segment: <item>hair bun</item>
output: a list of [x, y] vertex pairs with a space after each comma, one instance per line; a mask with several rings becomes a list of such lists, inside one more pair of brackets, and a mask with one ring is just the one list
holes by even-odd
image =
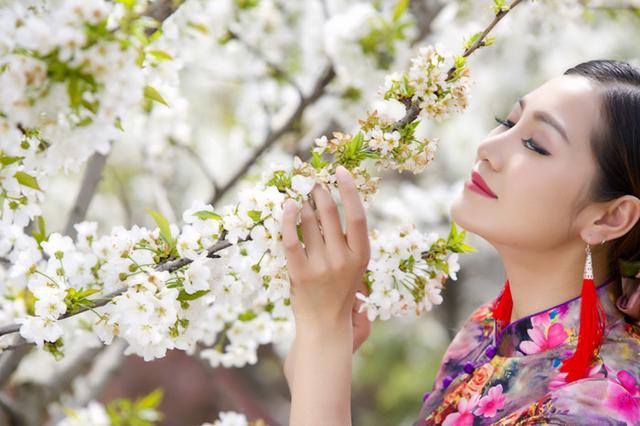
[[640, 277], [636, 276], [637, 277], [622, 277], [622, 295], [617, 299], [616, 304], [619, 310], [636, 321], [640, 321]]

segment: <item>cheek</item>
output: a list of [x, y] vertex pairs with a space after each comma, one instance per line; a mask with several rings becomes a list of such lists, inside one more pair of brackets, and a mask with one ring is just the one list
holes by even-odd
[[505, 190], [503, 199], [497, 200], [503, 204], [497, 206], [499, 217], [511, 233], [537, 246], [548, 244], [553, 244], [557, 241], [566, 239], [570, 226], [572, 206], [577, 190], [575, 177], [569, 176], [563, 171], [537, 168], [524, 170], [511, 176]]

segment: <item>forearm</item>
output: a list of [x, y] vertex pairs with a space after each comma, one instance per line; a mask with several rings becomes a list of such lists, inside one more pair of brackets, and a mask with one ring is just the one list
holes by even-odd
[[352, 329], [350, 321], [346, 321], [333, 327], [320, 329], [313, 327], [307, 328], [299, 327], [291, 350], [296, 354], [289, 379], [292, 403], [291, 401], [290, 425], [294, 426], [337, 425], [335, 426], [351, 425], [351, 390], [352, 368]]

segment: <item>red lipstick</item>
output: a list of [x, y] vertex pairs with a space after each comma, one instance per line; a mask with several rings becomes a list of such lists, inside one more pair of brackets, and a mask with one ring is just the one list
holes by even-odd
[[492, 198], [498, 198], [497, 196], [491, 189], [478, 172], [472, 170], [471, 176], [470, 180], [465, 182], [465, 186], [469, 189], [482, 195]]

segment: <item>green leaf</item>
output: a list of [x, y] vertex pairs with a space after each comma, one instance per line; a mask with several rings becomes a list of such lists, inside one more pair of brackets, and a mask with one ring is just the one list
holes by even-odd
[[394, 9], [393, 16], [393, 21], [398, 21], [404, 14], [408, 8], [410, 0], [399, 0]]
[[463, 44], [465, 50], [469, 49], [473, 44], [474, 43], [478, 40], [482, 33], [482, 31], [479, 31], [471, 36], [468, 40], [464, 42], [464, 46]]
[[164, 99], [158, 91], [158, 90], [153, 87], [147, 84], [144, 88], [144, 96], [148, 99], [162, 104], [166, 106], [169, 106], [165, 99]]
[[160, 231], [161, 236], [165, 241], [172, 249], [175, 245], [175, 241], [172, 237], [170, 229], [170, 225], [167, 219], [161, 214], [151, 209], [146, 208], [147, 213], [151, 215], [156, 223]]
[[222, 220], [222, 216], [220, 214], [213, 212], [205, 210], [201, 210], [201, 211], [196, 212], [192, 215], [204, 220], [211, 219], [218, 220]]
[[1, 155], [0, 156], [0, 164], [2, 164], [2, 166], [6, 166], [12, 164], [25, 158], [26, 157], [14, 157], [6, 156], [3, 154]]
[[38, 230], [32, 230], [32, 234], [38, 244], [39, 244], [47, 239], [45, 224], [45, 221], [42, 215], [37, 217]]
[[14, 176], [16, 179], [21, 185], [29, 187], [41, 191], [41, 189], [39, 186], [36, 178], [24, 172], [20, 171], [19, 171], [14, 174]]
[[182, 290], [179, 294], [177, 298], [177, 300], [182, 302], [195, 300], [205, 295], [211, 291], [209, 290], [201, 290], [196, 292], [192, 294], [187, 293], [186, 291]]
[[207, 26], [201, 23], [197, 23], [192, 21], [187, 22], [187, 26], [204, 34], [208, 34], [209, 30]]
[[239, 320], [245, 322], [249, 321], [257, 317], [257, 316], [253, 311], [249, 310], [248, 311], [241, 313], [238, 317]]
[[314, 169], [319, 170], [320, 170], [329, 164], [325, 161], [321, 159], [321, 155], [317, 152], [314, 151], [312, 154], [312, 158], [310, 162], [310, 163]]
[[148, 51], [148, 53], [158, 60], [163, 61], [169, 60], [173, 60], [173, 57], [168, 53], [162, 50], [152, 50]]
[[121, 131], [124, 132], [124, 128], [122, 126], [122, 122], [120, 118], [121, 117], [116, 117], [116, 118], [114, 122], [115, 127]]
[[247, 212], [247, 214], [250, 218], [254, 220], [254, 222], [258, 222], [261, 220], [262, 214], [259, 210], [251, 210]]
[[149, 394], [143, 397], [135, 404], [137, 409], [146, 409], [155, 408], [161, 403], [163, 396], [163, 389], [157, 389]]
[[495, 13], [497, 14], [501, 12], [505, 4], [505, 0], [493, 0], [494, 4], [493, 8], [494, 12]]

